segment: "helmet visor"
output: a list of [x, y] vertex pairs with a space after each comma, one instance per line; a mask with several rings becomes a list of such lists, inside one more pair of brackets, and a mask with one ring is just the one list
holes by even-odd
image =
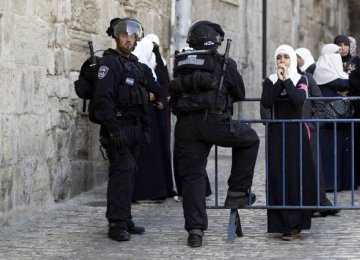
[[132, 35], [138, 40], [142, 38], [143, 34], [142, 26], [137, 22], [135, 21], [129, 20], [125, 20], [127, 21], [121, 21], [114, 25], [114, 35], [117, 39], [120, 35], [120, 33], [125, 33], [130, 36], [132, 36]]

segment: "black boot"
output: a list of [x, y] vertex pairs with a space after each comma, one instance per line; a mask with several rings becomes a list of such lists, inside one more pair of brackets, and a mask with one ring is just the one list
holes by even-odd
[[248, 192], [250, 191], [238, 191], [236, 192], [228, 190], [227, 195], [225, 202], [224, 207], [232, 209], [237, 209], [246, 206], [252, 205], [256, 200], [256, 195], [253, 193]]
[[191, 247], [201, 247], [202, 245], [202, 238], [204, 234], [203, 230], [199, 229], [192, 229], [188, 230], [189, 235], [188, 238], [188, 245]]
[[322, 217], [330, 216], [329, 215], [333, 216], [340, 212], [342, 210], [338, 209], [321, 209], [320, 208], [319, 213]]
[[[325, 217], [330, 215], [333, 216], [340, 212], [342, 210], [333, 208], [329, 208], [327, 209], [318, 209], [318, 211], [321, 217]], [[325, 198], [326, 199], [319, 204], [322, 206], [328, 206], [333, 207], [333, 205], [329, 199]]]
[[201, 235], [193, 234], [189, 234], [188, 239], [188, 245], [191, 247], [201, 247], [202, 245], [202, 237]]
[[145, 232], [145, 228], [140, 226], [134, 226], [136, 225], [128, 227], [128, 233], [133, 234], [143, 234]]
[[128, 232], [124, 229], [122, 229], [115, 224], [117, 223], [112, 223], [114, 222], [110, 223], [109, 222], [109, 227], [108, 234], [109, 238], [110, 238], [117, 241], [126, 241], [130, 240], [131, 236], [129, 232]]

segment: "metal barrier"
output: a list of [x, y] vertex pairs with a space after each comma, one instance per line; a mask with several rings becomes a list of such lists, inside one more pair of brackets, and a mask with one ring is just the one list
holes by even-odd
[[[355, 156], [354, 152], [355, 124], [360, 123], [360, 119], [280, 119], [264, 119], [262, 120], [238, 120], [244, 123], [253, 124], [263, 124], [265, 127], [265, 143], [266, 175], [265, 184], [266, 182], [266, 203], [262, 205], [255, 204], [251, 205], [249, 200], [249, 205], [241, 208], [242, 209], [307, 209], [311, 210], [330, 209], [356, 210], [360, 209], [360, 205], [355, 203], [355, 188], [357, 188], [357, 184], [355, 184]], [[302, 200], [303, 196], [302, 192], [303, 190], [302, 183], [300, 183], [300, 205], [296, 206], [286, 205], [285, 200], [285, 187], [283, 184], [283, 202], [281, 206], [269, 205], [268, 170], [268, 158], [269, 154], [268, 147], [268, 129], [270, 124], [280, 124], [284, 130], [286, 124], [299, 124], [299, 129], [300, 145], [299, 149], [300, 173], [300, 180], [302, 180], [302, 125], [305, 123], [313, 123], [316, 127], [316, 134], [317, 138], [316, 143], [316, 191], [317, 195], [316, 200], [316, 205], [312, 206], [304, 206]], [[337, 170], [337, 127], [339, 123], [345, 123], [350, 124], [351, 134], [351, 202], [347, 205], [339, 204], [337, 197], [337, 179], [338, 175]], [[333, 201], [333, 206], [321, 206], [320, 203], [320, 132], [320, 124], [325, 124], [323, 123], [333, 125], [334, 162], [334, 178]], [[234, 242], [235, 233], [238, 237], [243, 235], [239, 213], [238, 209], [230, 209], [230, 214], [228, 227], [227, 240], [228, 244]], [[207, 205], [207, 209], [224, 209], [225, 207], [219, 205], [218, 172], [218, 147], [215, 145], [215, 201], [214, 205]], [[360, 97], [348, 97], [344, 98], [340, 97], [313, 97], [308, 100], [323, 100], [346, 99], [359, 100]], [[284, 166], [285, 156], [285, 149], [283, 147], [282, 152], [282, 162]], [[285, 131], [282, 131], [283, 146], [285, 142]], [[261, 99], [248, 99], [244, 101], [258, 101]], [[282, 166], [283, 172], [283, 176], [285, 176], [285, 167]]]

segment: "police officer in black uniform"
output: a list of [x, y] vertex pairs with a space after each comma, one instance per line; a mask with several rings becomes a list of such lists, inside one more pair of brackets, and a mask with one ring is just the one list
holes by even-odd
[[134, 181], [134, 175], [137, 169], [136, 160], [144, 133], [146, 112], [148, 108], [149, 96], [146, 87], [144, 68], [132, 53], [138, 40], [143, 36], [143, 29], [140, 23], [136, 20], [129, 18], [120, 19], [115, 17], [110, 23], [107, 33], [116, 40], [116, 49], [107, 49], [98, 66], [94, 103], [96, 120], [101, 124], [100, 133], [101, 137], [100, 141], [105, 148], [109, 159], [109, 176], [107, 194], [107, 207], [106, 216], [109, 222], [109, 229], [108, 234], [110, 238], [119, 241], [126, 241], [130, 239], [132, 234], [141, 234], [146, 230], [142, 227], [135, 226], [131, 218], [131, 203]]
[[232, 147], [232, 168], [228, 182], [229, 186], [225, 203], [226, 208], [238, 208], [255, 202], [255, 194], [250, 192], [258, 150], [259, 140], [257, 133], [246, 124], [231, 119], [231, 107], [233, 102], [245, 99], [245, 90], [242, 77], [237, 70], [236, 62], [230, 57], [227, 61], [223, 84], [221, 88], [219, 82], [221, 78], [223, 65], [225, 60], [223, 55], [218, 54], [217, 49], [224, 38], [224, 33], [220, 25], [204, 20], [193, 23], [188, 32], [187, 42], [195, 51], [187, 51], [176, 54], [174, 68], [174, 78], [171, 82], [170, 90], [172, 111], [177, 117], [175, 129], [175, 141], [177, 145], [176, 154], [179, 160], [179, 172], [183, 185], [183, 205], [185, 221], [185, 229], [189, 232], [188, 245], [192, 247], [202, 247], [202, 237], [208, 225], [205, 200], [206, 184], [206, 170], [207, 158], [213, 144], [225, 147]]

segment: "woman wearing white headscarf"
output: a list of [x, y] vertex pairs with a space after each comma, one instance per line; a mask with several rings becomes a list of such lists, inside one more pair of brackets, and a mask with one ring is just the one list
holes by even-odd
[[[349, 123], [336, 123], [336, 133], [337, 141], [336, 145], [337, 155], [337, 167], [335, 171], [334, 164], [328, 162], [334, 162], [334, 124], [325, 124], [320, 130], [320, 148], [321, 148], [323, 172], [325, 184], [325, 189], [328, 191], [338, 190], [336, 191], [346, 190], [350, 190], [352, 186], [351, 183], [351, 129]], [[347, 96], [350, 88], [348, 82], [349, 75], [343, 71], [343, 64], [340, 52], [339, 54], [340, 48], [337, 44], [327, 44], [322, 48], [321, 55], [316, 64], [316, 68], [313, 76], [319, 87], [324, 97]], [[335, 173], [337, 174], [336, 188], [334, 180]]]
[[157, 202], [165, 200], [168, 196], [168, 191], [167, 178], [164, 166], [164, 160], [162, 143], [163, 131], [161, 124], [161, 109], [163, 109], [163, 103], [162, 92], [160, 87], [156, 80], [157, 78], [155, 71], [156, 62], [155, 61], [155, 56], [153, 52], [153, 44], [151, 40], [147, 38], [143, 38], [137, 45], [133, 53], [143, 65], [143, 69], [147, 82], [157, 90], [157, 93], [149, 93], [151, 103], [149, 105], [148, 115], [149, 119], [149, 128], [150, 142], [147, 144], [143, 143], [141, 146], [138, 161], [138, 172], [135, 176], [135, 182], [133, 196], [132, 200], [137, 202], [146, 201], [150, 201]]
[[[162, 128], [164, 129], [162, 139], [161, 139], [164, 152], [164, 165], [166, 173], [168, 186], [168, 197], [172, 197], [176, 195], [173, 184], [173, 175], [171, 159], [171, 110], [168, 104], [167, 104], [170, 99], [169, 88], [170, 78], [167, 66], [166, 65], [166, 60], [162, 56], [160, 50], [161, 46], [159, 37], [155, 34], [151, 33], [146, 35], [145, 38], [150, 40], [153, 44], [152, 51], [154, 55], [155, 68], [154, 70], [156, 74], [158, 82], [161, 88], [163, 96], [165, 97], [166, 101], [164, 108], [160, 113], [161, 115], [161, 120]], [[176, 178], [175, 181], [176, 184]]]
[[315, 63], [315, 61], [310, 51], [306, 48], [299, 48], [294, 51], [296, 52], [298, 59], [298, 65], [299, 69], [303, 72], [307, 72], [311, 74], [313, 74], [314, 71], [316, 66]]
[[348, 82], [343, 80], [348, 80], [348, 74], [343, 71], [343, 67], [341, 57], [339, 53], [340, 47], [335, 44], [325, 44], [321, 51], [321, 55], [316, 63], [316, 68], [313, 76], [318, 85], [323, 85], [327, 84], [329, 88], [333, 89], [336, 93], [332, 92], [332, 94], [336, 94], [337, 91], [341, 91], [348, 90]]
[[[284, 129], [281, 123], [268, 123], [268, 130], [268, 202], [269, 206], [299, 206], [301, 200], [304, 205], [314, 205], [316, 196], [316, 174], [313, 160], [311, 154], [307, 125], [300, 123], [302, 130], [300, 133], [299, 123], [286, 123]], [[286, 45], [282, 45], [276, 49], [274, 57], [276, 68], [276, 72], [268, 77], [263, 84], [263, 91], [261, 99], [261, 104], [266, 108], [272, 108], [273, 117], [276, 119], [302, 119], [302, 107], [307, 95], [307, 78], [297, 73], [297, 61], [296, 54], [292, 47]], [[267, 211], [268, 221], [268, 233], [282, 233], [282, 239], [289, 241], [293, 240], [299, 237], [301, 230], [310, 229], [311, 225], [311, 210], [288, 210], [270, 209]], [[302, 147], [302, 162], [299, 158], [300, 144]], [[300, 184], [300, 176], [302, 176], [302, 187]], [[285, 197], [282, 196], [285, 191]]]

